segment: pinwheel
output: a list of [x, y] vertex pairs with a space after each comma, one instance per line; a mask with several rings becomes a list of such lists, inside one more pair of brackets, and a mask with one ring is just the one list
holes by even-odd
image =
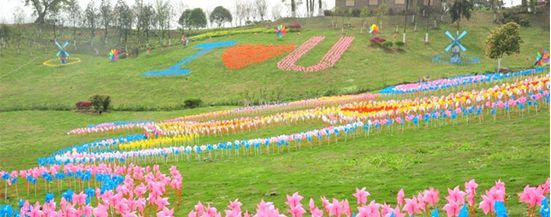
[[111, 49], [109, 55], [109, 59], [112, 63], [113, 62], [117, 61], [119, 57], [119, 53], [117, 49]]
[[283, 38], [287, 32], [285, 25], [279, 24], [281, 25], [278, 25], [275, 29], [276, 36], [277, 36], [280, 41]]
[[379, 29], [378, 25], [374, 24], [373, 23], [370, 27], [369, 33], [371, 34], [375, 34], [379, 33]]
[[287, 71], [311, 72], [320, 71], [334, 66], [348, 48], [352, 43], [355, 37], [349, 36], [345, 36], [341, 37], [325, 55], [318, 64], [306, 67], [304, 66], [300, 66], [296, 64], [301, 58], [304, 55], [312, 49], [318, 44], [326, 38], [323, 36], [314, 36], [305, 42], [300, 46], [283, 59], [277, 63], [278, 68]]
[[548, 52], [545, 48], [541, 48], [537, 53], [536, 56], [536, 60], [535, 65], [538, 66], [544, 66], [549, 65], [550, 57], [550, 56]]

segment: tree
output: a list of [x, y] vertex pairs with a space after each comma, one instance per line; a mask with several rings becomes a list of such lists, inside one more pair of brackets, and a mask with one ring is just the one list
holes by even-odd
[[95, 6], [93, 1], [90, 1], [85, 10], [84, 13], [85, 18], [84, 22], [85, 26], [89, 29], [90, 33], [91, 41], [92, 44], [92, 41], [95, 36], [95, 32], [98, 20], [98, 15], [97, 10]]
[[455, 0], [455, 1], [450, 9], [450, 15], [452, 23], [456, 22], [457, 26], [457, 30], [459, 33], [460, 26], [460, 22], [462, 17], [467, 18], [465, 19], [469, 20], [471, 16], [471, 12], [473, 8], [473, 3], [469, 0]]
[[513, 22], [509, 22], [493, 30], [489, 35], [486, 40], [485, 54], [489, 57], [493, 59], [497, 59], [498, 66], [497, 67], [497, 71], [499, 72], [501, 65], [501, 58], [505, 55], [510, 55], [514, 53], [520, 53], [520, 45], [523, 41], [520, 35], [520, 28], [519, 24]]
[[190, 14], [190, 23], [191, 27], [198, 28], [202, 28], [206, 27], [207, 23], [207, 19], [205, 14], [201, 8], [196, 8], [192, 10]]
[[79, 5], [77, 0], [69, 0], [66, 5], [65, 10], [66, 13], [69, 17], [72, 23], [73, 31], [73, 44], [76, 49], [76, 38], [77, 32], [78, 30], [77, 25], [79, 25], [82, 19], [82, 10]]
[[99, 12], [101, 23], [104, 29], [104, 39], [105, 43], [107, 41], [108, 33], [108, 29], [110, 26], [113, 20], [113, 12], [110, 0], [101, 0], [101, 2], [99, 8]]
[[126, 48], [127, 47], [128, 35], [130, 31], [132, 28], [134, 21], [134, 16], [131, 9], [130, 8], [126, 3], [126, 1], [122, 0], [118, 0], [114, 10], [115, 11], [116, 21], [115, 21], [118, 28], [119, 36], [119, 40], [120, 42], [120, 38], [124, 38], [124, 42]]
[[278, 5], [273, 6], [271, 12], [273, 20], [275, 21], [281, 18], [281, 12], [282, 8], [281, 8], [282, 6], [278, 4]]
[[[296, 0], [290, 0], [291, 14], [292, 17], [296, 17]], [[284, 2], [287, 0], [281, 0]]]
[[181, 26], [183, 28], [191, 28], [191, 18], [190, 20], [192, 10], [191, 9], [187, 9], [185, 10], [184, 10], [179, 19], [178, 22]]
[[165, 35], [166, 30], [169, 28], [170, 20], [171, 13], [172, 7], [169, 1], [161, 0], [156, 0], [154, 5], [156, 14], [155, 12], [155, 18], [159, 31], [160, 29], [159, 39], [159, 43], [162, 45]]
[[8, 41], [9, 36], [11, 31], [9, 26], [5, 24], [0, 24], [0, 56], [2, 56], [2, 49], [4, 48]]
[[388, 9], [387, 5], [386, 0], [381, 0], [381, 4], [378, 5], [376, 16], [377, 22], [379, 26], [380, 30], [382, 30], [383, 26], [383, 19], [385, 15], [385, 14], [388, 10]]
[[255, 4], [256, 10], [258, 13], [262, 21], [263, 19], [264, 21], [264, 16], [266, 16], [267, 9], [267, 5], [266, 0], [255, 0]]
[[209, 18], [211, 22], [215, 23], [219, 26], [217, 27], [221, 27], [222, 24], [226, 22], [232, 22], [232, 16], [230, 12], [225, 8], [221, 6], [217, 6], [210, 14]]
[[25, 5], [27, 6], [31, 4], [34, 10], [33, 14], [37, 15], [37, 17], [34, 23], [40, 24], [44, 24], [46, 16], [50, 13], [59, 11], [64, 4], [69, 0], [25, 0]]

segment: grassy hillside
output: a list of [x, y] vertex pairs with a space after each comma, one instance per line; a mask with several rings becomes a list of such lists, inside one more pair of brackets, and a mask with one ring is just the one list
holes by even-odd
[[[415, 81], [424, 76], [435, 78], [471, 72], [481, 72], [495, 69], [495, 62], [483, 56], [484, 40], [491, 29], [496, 26], [491, 21], [491, 14], [477, 12], [470, 21], [463, 24], [463, 29], [469, 32], [463, 41], [468, 50], [467, 54], [481, 57], [481, 64], [461, 66], [431, 63], [431, 57], [438, 53], [442, 53], [449, 40], [443, 33], [447, 31], [455, 32], [455, 26], [441, 26], [441, 29], [430, 30], [430, 45], [423, 44], [424, 26], [420, 25], [417, 32], [408, 29], [407, 46], [404, 52], [390, 52], [370, 46], [369, 40], [370, 36], [364, 31], [360, 34], [360, 18], [335, 18], [334, 22], [350, 22], [354, 28], [345, 30], [345, 33], [356, 37], [351, 47], [334, 68], [312, 73], [290, 72], [279, 70], [275, 65], [283, 56], [240, 70], [230, 70], [224, 67], [221, 60], [222, 49], [215, 50], [185, 66], [193, 72], [185, 77], [160, 77], [152, 78], [143, 76], [143, 72], [168, 67], [196, 51], [194, 49], [177, 47], [166, 49], [157, 49], [150, 55], [143, 54], [137, 58], [121, 60], [115, 63], [110, 63], [105, 56], [74, 55], [82, 60], [82, 63], [58, 68], [43, 67], [42, 62], [55, 57], [55, 50], [53, 46], [49, 54], [41, 52], [30, 57], [27, 50], [21, 55], [7, 55], [0, 57], [0, 110], [50, 108], [71, 108], [77, 100], [85, 100], [93, 94], [104, 94], [112, 96], [114, 107], [138, 110], [164, 107], [170, 109], [181, 105], [186, 98], [200, 98], [208, 104], [233, 104], [249, 102], [283, 101], [332, 94], [381, 89], [386, 85], [407, 81]], [[235, 40], [239, 43], [279, 44], [292, 43], [298, 45], [315, 35], [325, 35], [326, 39], [303, 58], [299, 63], [306, 64], [316, 63], [336, 41], [341, 34], [341, 29], [331, 29], [332, 18], [323, 17], [296, 21], [303, 24], [303, 31], [299, 33], [288, 33], [283, 40], [277, 41], [274, 34], [244, 34], [193, 42], [192, 45], [210, 41]], [[549, 46], [549, 28], [532, 21], [534, 26], [520, 29], [524, 42], [521, 47], [521, 54], [505, 57], [503, 61], [504, 68], [526, 67], [531, 65], [537, 48]], [[401, 33], [393, 33], [393, 22], [400, 17], [393, 17], [393, 20], [385, 20], [381, 37], [394, 41], [401, 40]], [[368, 24], [374, 22], [374, 18], [366, 18]]]
[[[543, 112], [526, 114], [522, 117], [514, 116], [510, 119], [501, 115], [497, 121], [488, 120], [484, 122], [434, 128], [409, 129], [403, 132], [382, 132], [369, 137], [312, 147], [304, 147], [299, 151], [284, 152], [276, 154], [210, 161], [184, 161], [161, 164], [164, 169], [173, 164], [177, 166], [184, 176], [184, 194], [183, 207], [176, 208], [177, 216], [184, 216], [197, 201], [211, 203], [219, 208], [225, 207], [228, 201], [237, 198], [244, 203], [244, 208], [251, 210], [260, 199], [273, 201], [280, 207], [284, 207], [285, 195], [299, 190], [303, 196], [317, 198], [322, 196], [353, 199], [352, 194], [355, 187], [365, 186], [377, 202], [393, 202], [398, 188], [404, 188], [408, 197], [431, 185], [439, 190], [442, 202], [447, 187], [460, 186], [468, 179], [475, 178], [480, 185], [479, 189], [486, 189], [493, 185], [494, 181], [501, 178], [507, 184], [509, 216], [521, 216], [525, 211], [525, 206], [517, 202], [516, 192], [521, 191], [525, 184], [541, 184], [549, 174], [549, 120], [548, 111]], [[112, 113], [108, 115], [87, 117], [71, 112], [26, 112], [1, 112], [0, 128], [4, 129], [0, 134], [3, 139], [0, 144], [0, 169], [21, 169], [36, 165], [36, 159], [68, 145], [114, 135], [108, 134], [85, 136], [69, 136], [63, 134], [72, 128], [108, 120], [162, 119], [185, 114], [180, 112]], [[298, 124], [286, 127], [269, 127], [263, 130], [246, 133], [246, 138], [298, 131], [312, 127], [312, 124]], [[217, 137], [208, 139], [222, 141], [228, 139]]]

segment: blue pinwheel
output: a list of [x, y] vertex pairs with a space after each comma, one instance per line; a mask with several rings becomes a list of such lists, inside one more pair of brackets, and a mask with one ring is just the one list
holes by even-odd
[[55, 40], [55, 44], [58, 49], [57, 55], [60, 59], [61, 64], [65, 64], [68, 57], [69, 57], [69, 53], [66, 50], [66, 48], [69, 44], [68, 40], [67, 42], [66, 40], [62, 47], [61, 43], [60, 45], [57, 40]]
[[462, 45], [460, 41], [467, 33], [468, 32], [464, 31], [456, 37], [451, 34], [450, 32], [446, 31], [445, 33], [452, 41], [444, 50], [448, 52], [451, 49], [456, 46], [460, 48], [462, 51], [466, 51], [467, 49]]

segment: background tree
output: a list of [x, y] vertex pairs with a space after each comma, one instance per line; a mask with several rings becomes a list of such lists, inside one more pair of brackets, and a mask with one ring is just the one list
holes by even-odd
[[[291, 13], [291, 17], [296, 17], [296, 0], [290, 0]], [[282, 0], [282, 2], [286, 2], [286, 0]]]
[[89, 29], [90, 33], [90, 40], [92, 44], [93, 42], [93, 38], [95, 37], [95, 33], [97, 25], [98, 19], [98, 13], [93, 1], [90, 1], [87, 6], [84, 12], [84, 18], [85, 16], [84, 22], [85, 26]]
[[113, 16], [113, 11], [110, 0], [101, 0], [100, 6], [99, 7], [99, 11], [100, 21], [104, 31], [104, 42], [107, 42], [108, 36], [108, 30], [113, 21], [114, 17]]
[[504, 55], [510, 55], [514, 53], [520, 53], [520, 45], [523, 41], [520, 35], [520, 28], [519, 24], [512, 22], [508, 23], [494, 29], [489, 35], [486, 40], [485, 54], [489, 57], [493, 59], [497, 59], [497, 71], [499, 72], [501, 65], [501, 60]]
[[1, 24], [0, 27], [0, 55], [1, 57], [3, 55], [2, 51], [4, 47], [6, 47], [7, 44], [9, 39], [11, 30], [9, 26], [5, 24]]
[[223, 23], [228, 22], [232, 23], [232, 16], [229, 10], [228, 10], [222, 6], [218, 6], [211, 12], [209, 17], [211, 22], [216, 23], [219, 29], [221, 27]]
[[195, 28], [202, 28], [206, 27], [207, 23], [207, 19], [205, 14], [201, 8], [196, 8], [192, 10], [190, 16], [190, 25]]
[[258, 11], [258, 16], [259, 14], [261, 20], [263, 21], [265, 16], [266, 16], [267, 9], [267, 5], [266, 0], [255, 0], [255, 5], [257, 13]]
[[462, 17], [467, 18], [465, 19], [469, 20], [471, 16], [471, 12], [473, 8], [473, 3], [469, 0], [455, 0], [453, 4], [450, 9], [450, 16], [452, 23], [456, 22], [457, 26], [457, 32], [459, 32], [460, 28], [460, 22]]
[[77, 27], [82, 21], [82, 10], [77, 0], [69, 0], [66, 5], [64, 9], [66, 13], [69, 17], [69, 19], [72, 24], [73, 32], [72, 36], [73, 40], [73, 43], [72, 43], [76, 50], [78, 48], [76, 40], [76, 38], [78, 29]]
[[159, 37], [159, 43], [162, 45], [165, 38], [165, 34], [167, 30], [169, 27], [172, 7], [169, 1], [163, 0], [156, 0], [154, 5], [155, 13], [156, 11], [155, 16], [156, 23], [160, 32]]
[[385, 15], [388, 10], [388, 6], [387, 5], [386, 0], [380, 0], [381, 2], [378, 7], [377, 10], [376, 16], [377, 22], [379, 26], [380, 30], [382, 30], [383, 26], [383, 19]]
[[190, 9], [185, 9], [180, 16], [178, 20], [178, 22], [182, 28], [191, 28], [191, 14], [192, 10]]
[[116, 21], [118, 29], [119, 35], [119, 41], [120, 41], [122, 37], [125, 48], [127, 48], [128, 38], [128, 36], [131, 30], [134, 23], [134, 14], [133, 14], [131, 9], [124, 0], [118, 0], [114, 10], [115, 11]]
[[50, 13], [59, 11], [62, 7], [69, 0], [25, 0], [25, 6], [32, 5], [34, 12], [33, 12], [37, 17], [35, 21], [34, 22], [39, 24], [43, 24], [45, 21], [46, 16]]
[[273, 6], [271, 10], [272, 18], [275, 22], [276, 21], [282, 17], [281, 14], [282, 6], [278, 4], [278, 5]]

